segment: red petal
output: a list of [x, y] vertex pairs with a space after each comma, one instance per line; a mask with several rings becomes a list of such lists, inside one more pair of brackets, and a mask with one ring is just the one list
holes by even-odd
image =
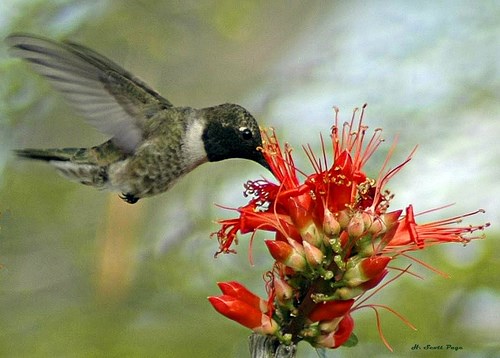
[[228, 282], [219, 282], [218, 285], [221, 290], [223, 294], [236, 298], [265, 313], [267, 310], [267, 305], [265, 301], [250, 291], [244, 286], [238, 282], [234, 281]]
[[347, 300], [343, 300], [329, 301], [321, 303], [316, 304], [316, 305], [311, 312], [308, 317], [312, 322], [323, 321], [328, 321], [341, 316], [345, 315], [350, 309], [354, 303], [355, 299], [351, 299]]
[[283, 241], [265, 240], [265, 243], [272, 257], [276, 260], [283, 263], [285, 261], [291, 256], [293, 252], [293, 248], [287, 243]]
[[354, 321], [348, 313], [339, 324], [339, 326], [337, 330], [334, 335], [335, 339], [335, 344], [333, 348], [337, 348], [338, 347], [347, 341], [352, 333], [354, 326]]
[[374, 256], [363, 260], [361, 263], [361, 270], [363, 274], [366, 278], [371, 279], [379, 275], [386, 267], [391, 260], [391, 257], [385, 256]]
[[262, 312], [259, 310], [232, 296], [226, 295], [220, 296], [212, 296], [208, 298], [213, 307], [221, 314], [235, 321], [248, 328], [253, 329], [260, 326], [262, 322]]

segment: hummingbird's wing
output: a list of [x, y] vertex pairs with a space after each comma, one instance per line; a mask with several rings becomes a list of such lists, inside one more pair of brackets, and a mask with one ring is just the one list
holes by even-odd
[[133, 152], [143, 138], [143, 130], [145, 121], [158, 111], [165, 108], [172, 107], [172, 104], [143, 82], [110, 60], [92, 50], [80, 45], [72, 43], [61, 43], [27, 34], [14, 34], [6, 38], [6, 42], [11, 48], [13, 54], [24, 59], [29, 62], [34, 70], [48, 79], [55, 88], [61, 92], [64, 96], [91, 124], [104, 133], [113, 136], [112, 142], [126, 152]]

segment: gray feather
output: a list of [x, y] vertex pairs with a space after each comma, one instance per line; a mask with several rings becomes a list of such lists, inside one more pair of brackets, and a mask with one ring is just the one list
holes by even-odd
[[132, 153], [143, 139], [143, 128], [151, 113], [155, 113], [162, 109], [172, 107], [171, 103], [141, 81], [110, 60], [83, 46], [71, 43], [59, 43], [30, 35], [20, 34], [13, 34], [6, 39], [7, 44], [11, 47], [11, 53], [29, 62], [34, 70], [48, 79], [55, 88], [60, 91], [69, 102], [73, 106], [96, 128], [106, 134], [113, 136], [113, 142], [125, 152]]

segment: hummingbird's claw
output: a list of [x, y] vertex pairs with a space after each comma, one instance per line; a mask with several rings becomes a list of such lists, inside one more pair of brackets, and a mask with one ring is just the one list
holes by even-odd
[[130, 204], [135, 204], [140, 199], [132, 194], [128, 193], [121, 193], [123, 194], [118, 196], [127, 203]]

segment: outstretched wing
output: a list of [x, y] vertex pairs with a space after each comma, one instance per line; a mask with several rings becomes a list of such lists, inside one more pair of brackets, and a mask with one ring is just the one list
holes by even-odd
[[11, 47], [11, 51], [14, 55], [22, 58], [29, 62], [34, 70], [48, 79], [56, 89], [60, 91], [69, 102], [95, 127], [104, 133], [112, 136], [113, 143], [126, 152], [133, 152], [143, 138], [143, 129], [145, 121], [158, 111], [165, 108], [172, 107], [172, 104], [143, 82], [108, 59], [92, 50], [80, 45], [72, 43], [61, 43], [27, 34], [14, 34], [6, 38], [7, 44]]

